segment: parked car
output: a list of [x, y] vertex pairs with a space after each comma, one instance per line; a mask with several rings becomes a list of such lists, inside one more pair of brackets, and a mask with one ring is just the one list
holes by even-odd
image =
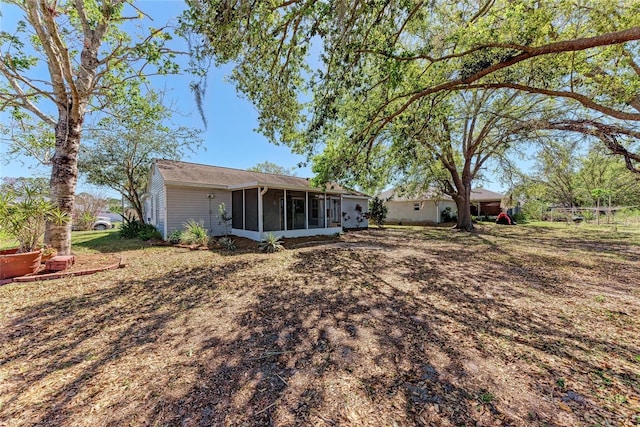
[[109, 217], [97, 217], [96, 221], [93, 224], [92, 229], [95, 230], [104, 230], [113, 228], [113, 225]]

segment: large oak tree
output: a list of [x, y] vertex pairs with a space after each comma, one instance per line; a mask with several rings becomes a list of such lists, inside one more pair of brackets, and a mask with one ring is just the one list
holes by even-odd
[[[314, 166], [320, 182], [335, 179], [371, 187], [372, 181], [389, 179], [388, 166], [378, 160], [392, 142], [394, 127], [413, 120], [415, 125], [443, 126], [439, 122], [428, 123], [450, 92], [494, 89], [527, 93], [565, 108], [553, 125], [557, 127], [571, 125], [570, 120], [588, 120], [601, 125], [612, 124], [629, 131], [640, 118], [637, 106], [640, 70], [636, 63], [640, 36], [640, 5], [633, 1], [596, 0], [580, 4], [567, 0], [550, 0], [537, 2], [497, 0], [419, 1], [276, 0], [257, 2], [223, 0], [207, 1], [189, 0], [190, 11], [184, 18], [193, 31], [203, 35], [203, 43], [194, 50], [196, 59], [215, 58], [218, 63], [235, 63], [231, 78], [241, 92], [259, 108], [259, 129], [274, 142], [283, 142], [311, 158], [324, 151]], [[548, 117], [530, 124], [532, 131], [550, 127]], [[587, 128], [573, 130], [590, 132]]]

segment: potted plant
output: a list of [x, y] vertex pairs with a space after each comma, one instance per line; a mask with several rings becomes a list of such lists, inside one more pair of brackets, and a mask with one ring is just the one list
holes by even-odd
[[44, 234], [46, 221], [50, 220], [60, 224], [67, 223], [68, 216], [41, 195], [37, 194], [35, 190], [30, 188], [24, 188], [24, 192], [18, 197], [11, 192], [0, 196], [0, 227], [4, 233], [18, 242], [18, 247], [0, 252], [0, 280], [35, 273], [40, 266], [42, 253], [40, 247]]

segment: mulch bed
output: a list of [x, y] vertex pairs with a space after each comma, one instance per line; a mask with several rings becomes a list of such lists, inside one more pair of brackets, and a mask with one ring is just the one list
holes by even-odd
[[[318, 236], [312, 236], [296, 238], [282, 238], [284, 249], [294, 249], [302, 247], [311, 246], [340, 241], [340, 237], [332, 235], [327, 236], [322, 235]], [[242, 253], [259, 253], [259, 242], [247, 238], [230, 235], [229, 238], [234, 241], [236, 247], [236, 251]], [[224, 251], [224, 247], [217, 243], [220, 238], [214, 238], [208, 247], [193, 245], [183, 245], [181, 244], [171, 245], [166, 242], [151, 242], [150, 245], [155, 246], [172, 246], [192, 250], [205, 250]]]

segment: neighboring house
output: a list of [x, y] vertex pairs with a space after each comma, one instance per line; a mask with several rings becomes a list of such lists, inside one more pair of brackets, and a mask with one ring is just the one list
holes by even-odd
[[[219, 236], [227, 233], [260, 241], [267, 231], [285, 237], [298, 237], [316, 235], [330, 235], [346, 229], [367, 228], [368, 196], [360, 193], [351, 192], [335, 184], [323, 189], [310, 187], [309, 179], [168, 160], [155, 160], [150, 170], [149, 185], [145, 196], [144, 211], [147, 222], [154, 225], [166, 240], [171, 231], [184, 229], [183, 224], [190, 219], [202, 222], [211, 235]], [[227, 228], [219, 217], [218, 208], [221, 203], [225, 204], [226, 212], [232, 218]]]
[[455, 202], [448, 195], [439, 195], [433, 190], [432, 190], [413, 196], [402, 195], [393, 189], [384, 192], [380, 194], [379, 198], [383, 200], [388, 209], [387, 222], [407, 224], [434, 223], [438, 223], [443, 222], [442, 212], [449, 207], [452, 215], [456, 214], [457, 210]]
[[471, 215], [477, 216], [484, 215], [495, 216], [499, 215], [501, 211], [502, 201], [505, 196], [502, 194], [490, 191], [483, 188], [479, 188], [471, 190]]

